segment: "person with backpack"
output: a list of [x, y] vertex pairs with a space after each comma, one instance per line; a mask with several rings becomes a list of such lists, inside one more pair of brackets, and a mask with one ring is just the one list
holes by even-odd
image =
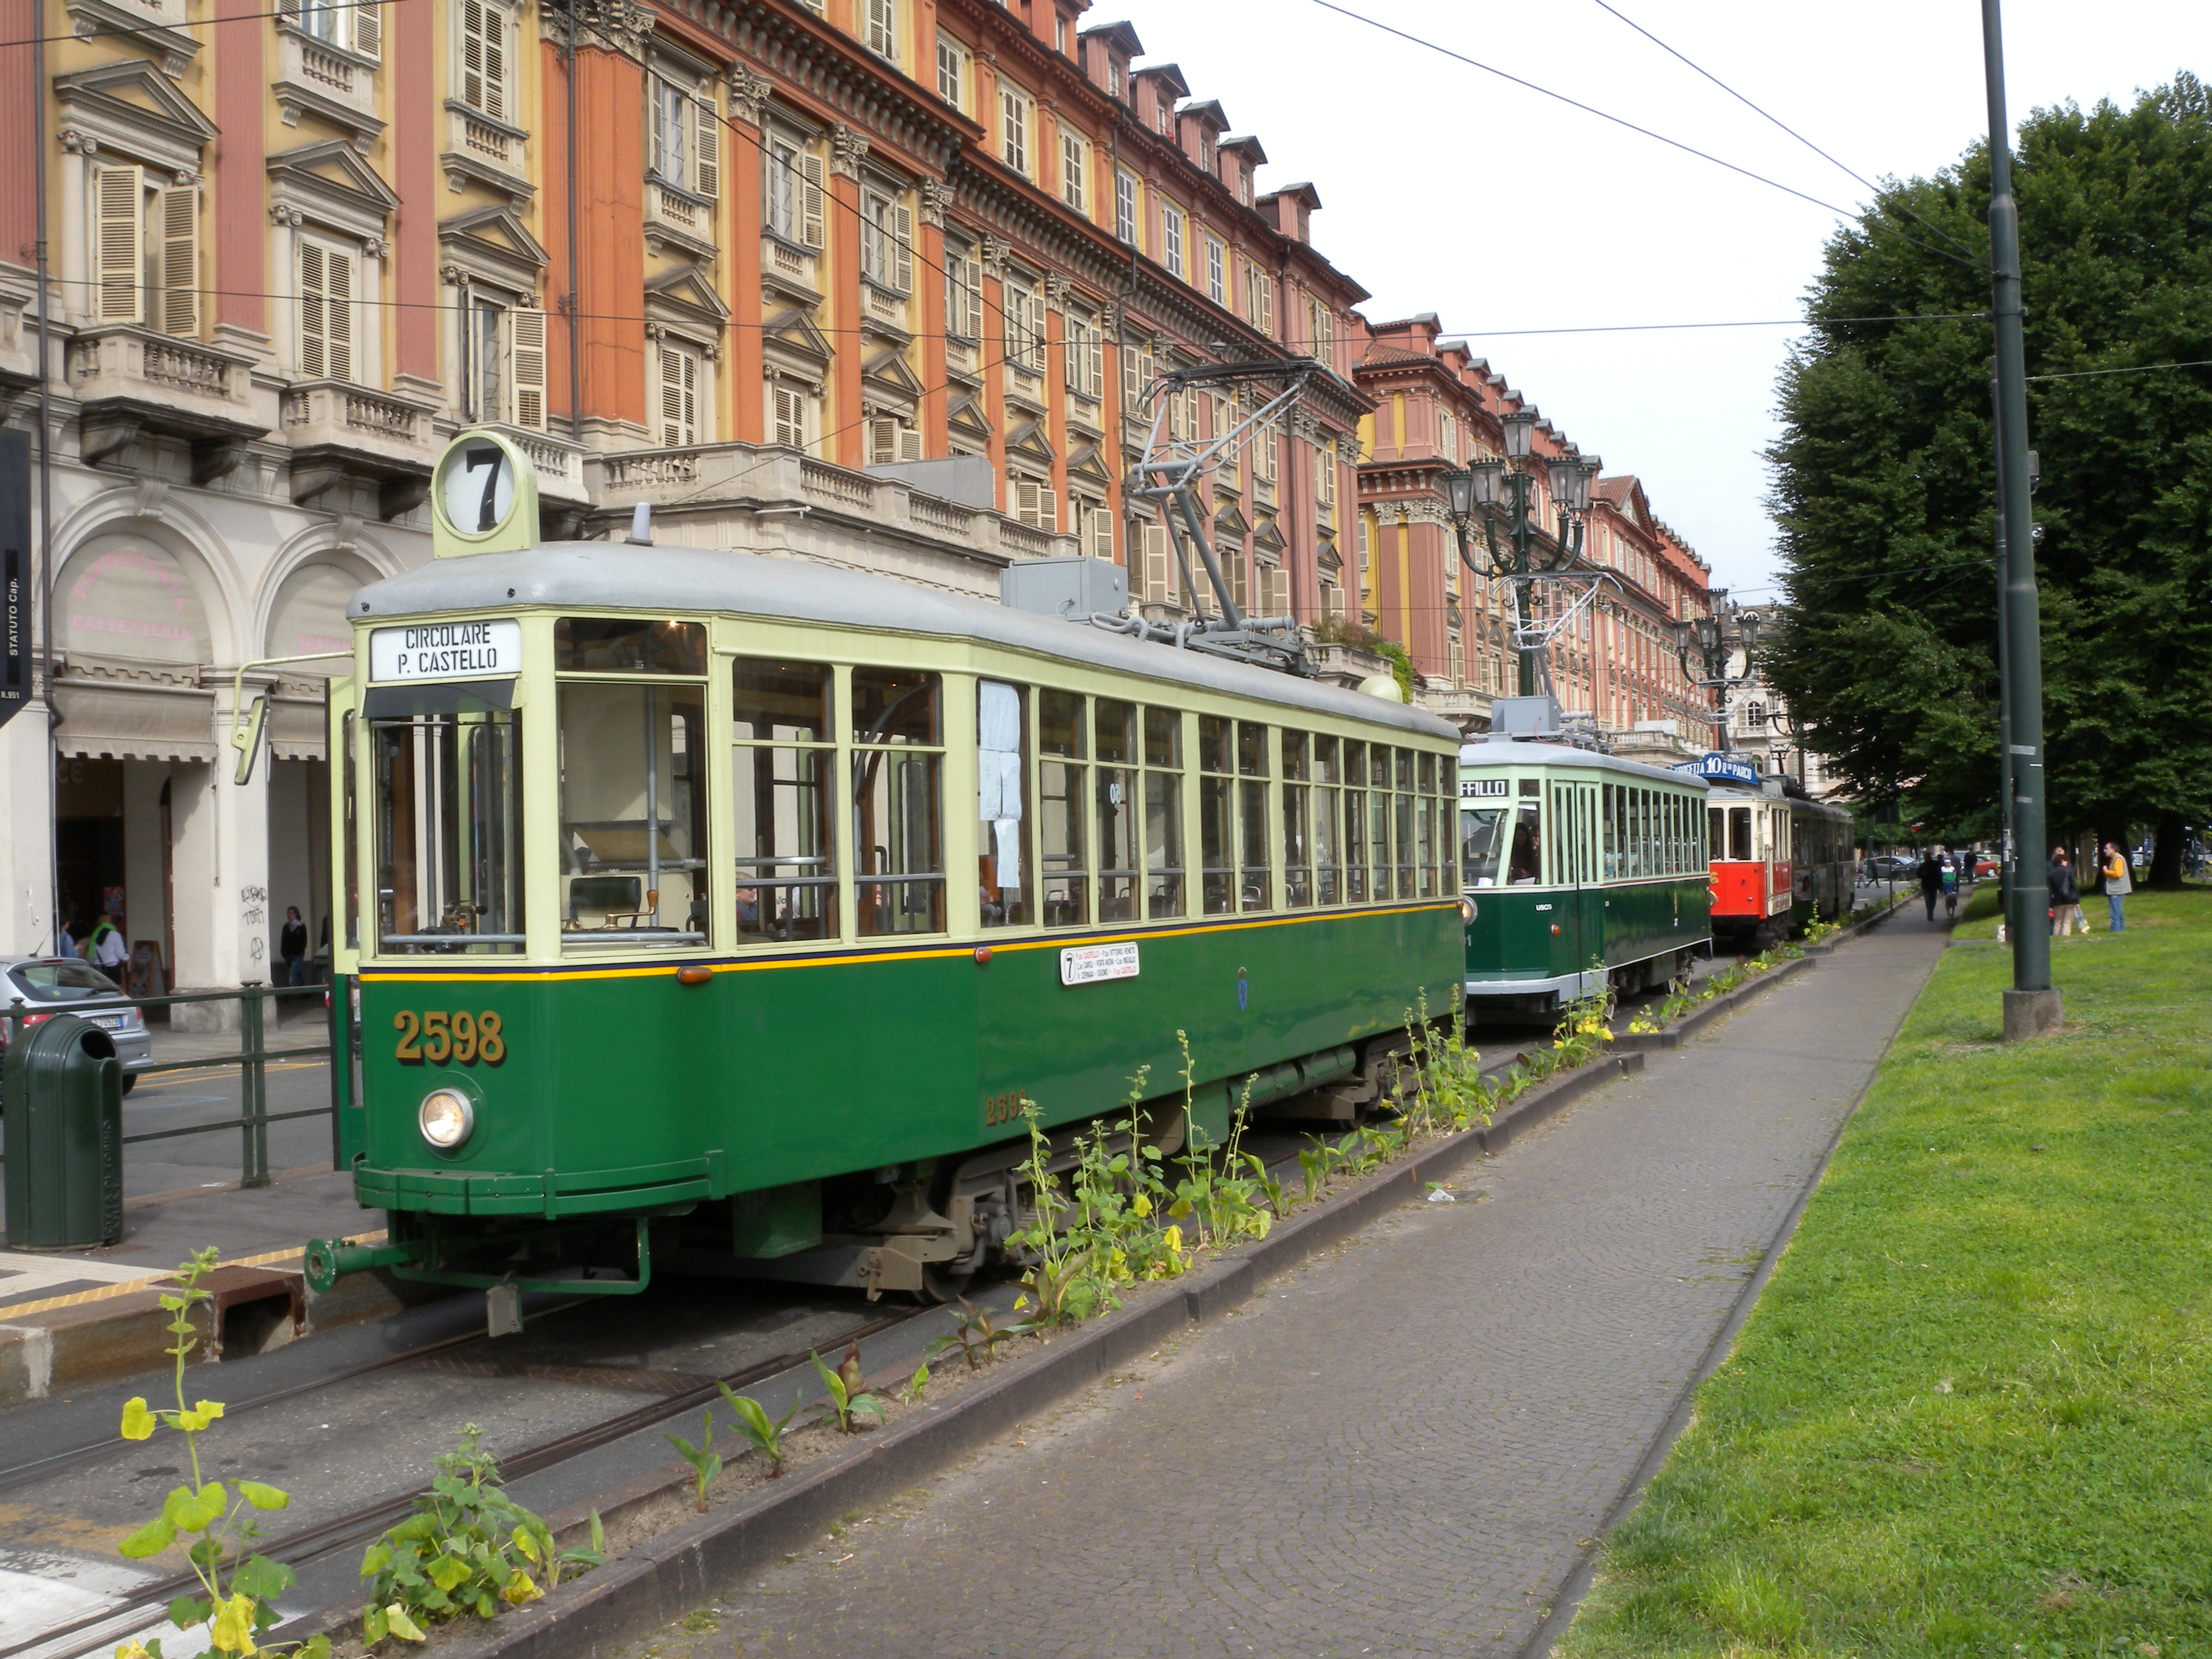
[[2051, 902], [2051, 932], [2056, 936], [2066, 936], [2081, 921], [2078, 885], [2063, 847], [2055, 847], [2045, 872]]
[[2125, 931], [2124, 898], [2133, 889], [2130, 861], [2115, 843], [2105, 843], [2102, 870], [2105, 892], [2108, 903], [2109, 931], [2115, 933]]

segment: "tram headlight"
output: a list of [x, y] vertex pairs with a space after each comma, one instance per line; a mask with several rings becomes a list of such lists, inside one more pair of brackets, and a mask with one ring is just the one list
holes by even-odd
[[1462, 896], [1459, 902], [1459, 907], [1464, 925], [1472, 925], [1476, 919], [1477, 908], [1474, 900]]
[[441, 1087], [425, 1097], [418, 1111], [418, 1127], [425, 1140], [439, 1150], [450, 1150], [463, 1144], [473, 1128], [473, 1106], [458, 1090]]

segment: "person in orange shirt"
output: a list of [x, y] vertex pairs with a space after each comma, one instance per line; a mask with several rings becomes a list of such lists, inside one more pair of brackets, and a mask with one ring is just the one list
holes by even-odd
[[2105, 843], [2102, 872], [2108, 907], [2110, 931], [2116, 933], [2125, 930], [2124, 900], [2132, 887], [2130, 863], [2124, 853], [2114, 843]]

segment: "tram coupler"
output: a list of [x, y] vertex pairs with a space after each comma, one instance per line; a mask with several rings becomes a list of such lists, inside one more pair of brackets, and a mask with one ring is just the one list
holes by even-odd
[[329, 1293], [341, 1277], [380, 1267], [398, 1266], [422, 1260], [431, 1248], [427, 1238], [377, 1246], [360, 1244], [341, 1238], [310, 1240], [306, 1247], [303, 1263], [307, 1287], [319, 1295]]

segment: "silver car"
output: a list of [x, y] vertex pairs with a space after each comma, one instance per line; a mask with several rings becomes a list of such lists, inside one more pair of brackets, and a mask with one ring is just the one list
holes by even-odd
[[[125, 1000], [121, 988], [98, 969], [75, 957], [39, 958], [0, 958], [0, 1013], [21, 1012], [27, 1025], [64, 1012], [81, 1016], [108, 1030], [124, 1068], [123, 1088], [126, 1094], [135, 1085], [137, 1073], [152, 1063], [150, 1037], [140, 1011]], [[0, 1018], [0, 1055], [4, 1055], [9, 1022]]]

